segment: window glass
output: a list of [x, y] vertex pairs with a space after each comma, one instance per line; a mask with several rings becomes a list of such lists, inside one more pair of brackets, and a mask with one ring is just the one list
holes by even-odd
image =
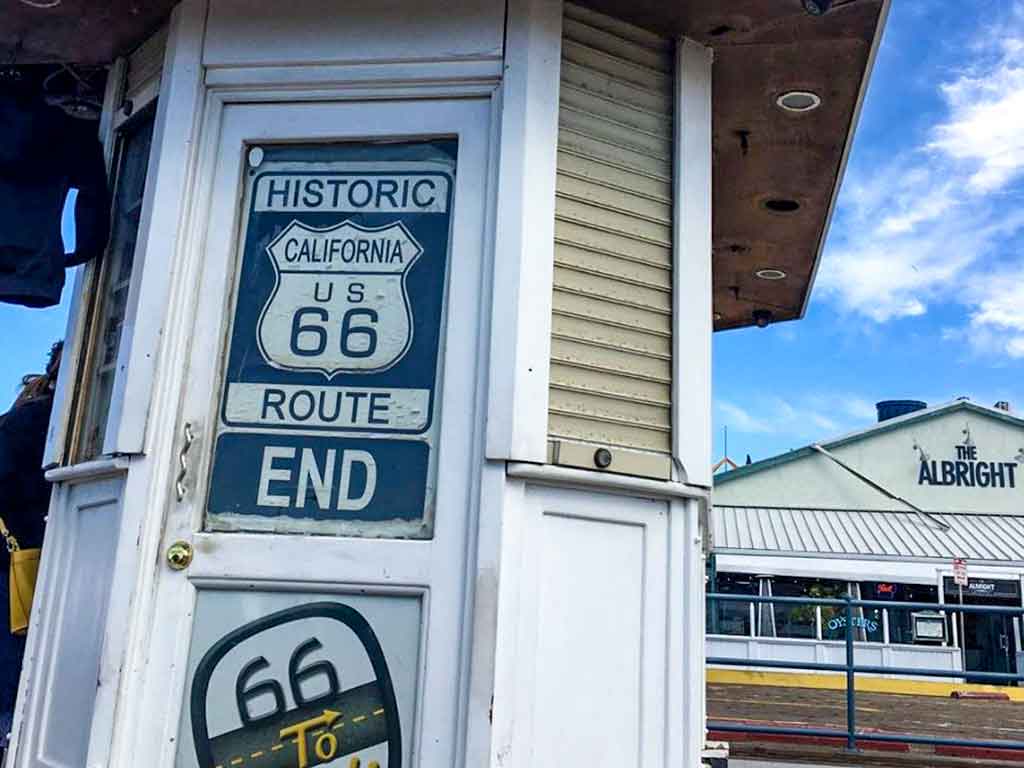
[[[847, 582], [834, 580], [781, 577], [774, 577], [772, 581], [772, 595], [778, 597], [840, 598], [848, 591]], [[817, 635], [816, 606], [812, 605], [784, 604], [775, 604], [774, 611], [777, 637], [816, 639]], [[843, 609], [838, 607], [821, 606], [823, 628], [828, 626], [831, 619], [842, 614]], [[828, 631], [823, 629], [823, 638], [832, 639]], [[845, 637], [844, 629], [838, 627], [839, 636]]]
[[[750, 620], [750, 603], [726, 601], [716, 601], [713, 605], [709, 603], [708, 610], [708, 633], [713, 634], [741, 636], [750, 636], [751, 631]], [[725, 594], [734, 594], [753, 595], [757, 593], [757, 583], [755, 577], [749, 574], [718, 573], [716, 577], [716, 591]]]
[[[902, 584], [883, 582], [864, 582], [861, 586], [863, 598], [870, 600], [892, 600], [898, 602], [913, 602], [938, 603], [937, 587], [930, 585]], [[912, 617], [913, 610], [894, 608], [888, 609], [889, 619], [889, 638], [891, 644], [914, 644]]]
[[152, 134], [154, 112], [150, 111], [128, 124], [120, 133], [110, 241], [100, 266], [93, 307], [89, 341], [82, 380], [85, 399], [81, 407], [75, 461], [88, 460], [102, 454], [115, 379], [118, 356], [126, 314]]
[[[884, 610], [880, 608], [869, 608], [857, 606], [853, 610], [853, 637], [856, 642], [884, 642]], [[846, 627], [845, 608], [837, 608], [831, 618], [823, 623], [823, 636], [827, 639], [845, 640], [846, 636], [845, 628]], [[877, 596], [879, 592], [874, 583], [854, 583], [849, 584], [853, 598], [866, 600], [883, 599]], [[884, 591], [888, 585], [881, 585], [880, 590]]]

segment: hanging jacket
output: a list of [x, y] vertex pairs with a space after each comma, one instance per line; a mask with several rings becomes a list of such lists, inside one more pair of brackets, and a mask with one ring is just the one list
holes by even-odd
[[[64, 281], [64, 268], [97, 258], [106, 246], [109, 235], [109, 216], [110, 204], [102, 146], [98, 140], [96, 123], [72, 118], [59, 109], [47, 106], [40, 96], [0, 93], [0, 222], [0, 301], [32, 307], [47, 307], [59, 303]], [[76, 249], [66, 255], [60, 230], [65, 198], [72, 187], [78, 190], [75, 211]]]

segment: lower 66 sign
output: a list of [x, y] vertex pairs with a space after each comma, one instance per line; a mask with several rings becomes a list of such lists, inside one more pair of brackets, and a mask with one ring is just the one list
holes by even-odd
[[445, 313], [456, 146], [453, 140], [406, 143], [263, 147], [250, 149], [241, 255], [207, 512], [207, 528], [426, 537], [430, 535], [438, 426], [442, 336]]
[[188, 666], [187, 695], [179, 726], [176, 768], [401, 768], [409, 764], [410, 740], [407, 730], [414, 718], [421, 606], [417, 597], [388, 595], [325, 595], [200, 589]]

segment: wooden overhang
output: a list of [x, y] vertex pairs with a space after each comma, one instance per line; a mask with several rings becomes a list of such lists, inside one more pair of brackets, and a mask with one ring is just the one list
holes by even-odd
[[[808, 14], [799, 0], [584, 0], [585, 5], [665, 35], [689, 37], [713, 48], [713, 293], [716, 330], [722, 330], [801, 317], [806, 309], [860, 105], [883, 26], [889, 0], [833, 0], [832, 8], [819, 17]], [[62, 0], [54, 8], [36, 8], [20, 0], [9, 0], [0, 29], [0, 58], [20, 64], [64, 62], [86, 65], [103, 64], [134, 49], [164, 22], [175, 3], [171, 0]], [[809, 91], [819, 96], [822, 104], [811, 112], [793, 113], [780, 109], [775, 100], [788, 91]], [[795, 201], [796, 211], [773, 211], [764, 205], [770, 200]], [[756, 275], [764, 269], [784, 271], [783, 279], [767, 280]]]

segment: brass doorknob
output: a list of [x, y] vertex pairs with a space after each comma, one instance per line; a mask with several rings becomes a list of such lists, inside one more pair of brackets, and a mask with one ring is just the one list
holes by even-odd
[[168, 549], [166, 556], [169, 567], [174, 570], [182, 570], [188, 567], [193, 558], [193, 547], [187, 542], [179, 540], [174, 542]]

